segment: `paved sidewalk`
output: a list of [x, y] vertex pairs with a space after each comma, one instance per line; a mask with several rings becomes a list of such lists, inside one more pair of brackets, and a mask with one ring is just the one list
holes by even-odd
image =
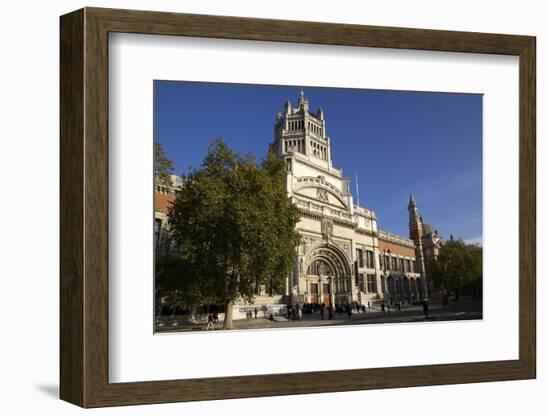
[[[377, 308], [368, 309], [364, 312], [354, 313], [350, 320], [342, 313], [334, 313], [333, 319], [329, 321], [327, 312], [323, 321], [319, 312], [304, 315], [302, 321], [289, 321], [281, 316], [275, 317], [276, 323], [262, 317], [234, 321], [234, 329], [252, 329], [325, 326], [340, 325], [374, 324], [414, 322], [482, 319], [481, 300], [477, 299], [456, 303], [452, 303], [446, 306], [439, 304], [430, 304], [429, 319], [426, 319], [421, 306], [409, 306], [399, 311], [392, 308], [390, 313], [384, 312]], [[162, 317], [163, 326], [157, 326], [156, 332], [173, 332], [206, 331], [207, 322], [194, 324], [187, 322], [187, 316], [176, 315], [176, 326], [170, 316]], [[216, 331], [223, 329], [223, 322], [221, 321], [213, 327]]]

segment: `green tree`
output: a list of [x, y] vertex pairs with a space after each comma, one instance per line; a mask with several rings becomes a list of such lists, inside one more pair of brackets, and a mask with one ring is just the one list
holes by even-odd
[[435, 288], [445, 292], [455, 291], [457, 298], [460, 290], [465, 289], [481, 289], [482, 277], [482, 247], [475, 245], [467, 245], [461, 240], [455, 240], [451, 239], [444, 243], [437, 258], [430, 261], [429, 268], [429, 273]]
[[156, 180], [161, 184], [166, 185], [172, 185], [171, 176], [174, 169], [174, 165], [172, 161], [165, 156], [163, 148], [160, 143], [155, 141], [154, 144], [154, 171]]
[[271, 154], [258, 166], [250, 155], [242, 155], [234, 152], [219, 138], [213, 142], [200, 168], [191, 171], [184, 179], [181, 191], [177, 193], [169, 218], [172, 234], [182, 251], [182, 260], [189, 273], [185, 276], [195, 285], [208, 290], [200, 290], [199, 299], [203, 303], [205, 294], [215, 295], [217, 303], [223, 303], [225, 311], [224, 330], [233, 328], [232, 311], [234, 302], [240, 298], [251, 303], [259, 285], [266, 285], [270, 292], [281, 291], [295, 259], [299, 236], [294, 227], [299, 219], [298, 209], [289, 202], [285, 184], [285, 167], [283, 162]]
[[156, 298], [157, 316], [159, 316], [163, 308], [171, 309], [173, 316], [177, 308], [186, 309], [194, 309], [201, 306], [215, 304], [220, 297], [221, 293], [216, 293], [214, 288], [208, 286], [209, 281], [202, 279], [193, 279], [188, 277], [194, 275], [194, 271], [190, 269], [193, 265], [185, 260], [180, 256], [172, 254], [164, 254], [156, 258], [155, 265], [155, 292]]

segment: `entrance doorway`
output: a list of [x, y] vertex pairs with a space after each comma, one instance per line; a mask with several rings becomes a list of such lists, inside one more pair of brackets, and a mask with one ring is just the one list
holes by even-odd
[[310, 294], [311, 292], [311, 303], [315, 304], [319, 303], [319, 296], [318, 283], [311, 283]]
[[330, 304], [330, 299], [329, 284], [327, 283], [323, 283], [322, 292], [322, 303], [323, 303], [327, 306], [331, 305]]

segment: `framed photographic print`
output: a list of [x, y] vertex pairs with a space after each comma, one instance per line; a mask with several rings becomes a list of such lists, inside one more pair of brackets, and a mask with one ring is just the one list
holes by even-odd
[[536, 377], [535, 288], [535, 37], [89, 8], [61, 16], [61, 399], [86, 407], [92, 407], [523, 379]]

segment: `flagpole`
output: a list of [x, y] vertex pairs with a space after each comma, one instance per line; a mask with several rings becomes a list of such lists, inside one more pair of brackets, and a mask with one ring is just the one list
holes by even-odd
[[358, 181], [357, 173], [355, 173], [355, 179], [356, 191], [357, 201], [357, 205], [360, 206], [359, 188]]

